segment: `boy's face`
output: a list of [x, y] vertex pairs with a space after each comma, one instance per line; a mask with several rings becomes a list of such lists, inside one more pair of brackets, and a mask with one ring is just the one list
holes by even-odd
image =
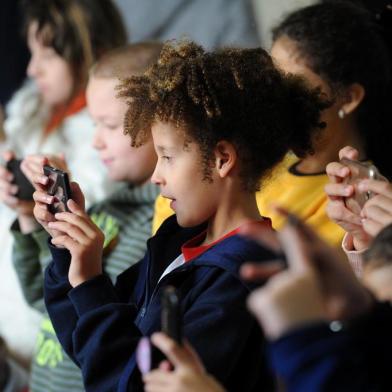
[[106, 78], [102, 78], [91, 76], [89, 80], [86, 93], [88, 109], [92, 118], [96, 125], [95, 135], [93, 145], [98, 150], [101, 159], [107, 168], [109, 176], [113, 181], [125, 181], [134, 184], [142, 184], [150, 178], [155, 166], [156, 160], [156, 156], [153, 145], [152, 140], [150, 140], [142, 146], [137, 148], [131, 147], [130, 143], [131, 141], [129, 135], [124, 135], [123, 130], [124, 117], [127, 109], [127, 105], [123, 100], [116, 98], [116, 93], [115, 86], [119, 83], [117, 79]]
[[377, 262], [371, 262], [366, 263], [363, 272], [362, 281], [365, 286], [372, 292], [379, 301], [387, 301], [392, 302], [392, 264], [386, 262], [381, 264]]
[[69, 65], [65, 59], [58, 55], [52, 47], [44, 46], [37, 35], [37, 22], [32, 22], [28, 29], [28, 37], [27, 42], [31, 55], [27, 70], [28, 76], [34, 79], [41, 94], [43, 101], [48, 105], [52, 107], [66, 103], [73, 91], [74, 79]]
[[218, 179], [212, 167], [212, 183], [203, 179], [201, 153], [197, 144], [193, 142], [184, 143], [186, 141], [184, 132], [170, 123], [155, 122], [152, 127], [152, 134], [154, 145], [158, 158], [157, 164], [152, 177], [152, 182], [160, 186], [162, 196], [172, 200], [170, 205], [177, 215], [178, 224], [183, 227], [191, 227], [202, 223], [212, 217], [216, 212], [219, 201], [219, 196], [220, 192]]

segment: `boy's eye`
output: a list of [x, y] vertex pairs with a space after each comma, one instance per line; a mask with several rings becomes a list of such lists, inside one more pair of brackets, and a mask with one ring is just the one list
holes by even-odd
[[162, 159], [166, 161], [170, 161], [171, 157], [167, 156], [162, 156]]

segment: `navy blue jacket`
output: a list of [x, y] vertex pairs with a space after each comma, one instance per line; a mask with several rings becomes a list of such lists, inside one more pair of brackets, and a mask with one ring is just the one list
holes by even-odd
[[315, 392], [319, 391], [344, 392], [392, 391], [391, 359], [392, 349], [392, 309], [389, 303], [381, 303], [373, 307], [372, 311], [337, 330], [332, 328], [326, 323], [321, 323], [300, 328], [287, 334], [270, 345], [269, 350], [271, 366], [283, 381], [288, 392]]
[[208, 371], [220, 380], [229, 391], [272, 391], [272, 378], [267, 369], [263, 351], [264, 338], [256, 320], [246, 311], [245, 300], [253, 286], [241, 280], [238, 274], [239, 266], [246, 261], [267, 261], [274, 257], [269, 251], [240, 236], [232, 236], [223, 240], [196, 258], [168, 274], [158, 283], [159, 278], [168, 265], [180, 254], [182, 245], [205, 229], [204, 225], [189, 229], [179, 228], [175, 216], [167, 219], [154, 237], [147, 242], [147, 252], [143, 259], [119, 276], [115, 287], [105, 275], [98, 276], [72, 289], [67, 278], [71, 257], [67, 250], [51, 247], [53, 258], [45, 273], [45, 298], [47, 309], [60, 342], [66, 351], [82, 370], [86, 391], [135, 391], [141, 389], [141, 378], [135, 362], [135, 348], [141, 336], [148, 336], [160, 329], [160, 296], [162, 287], [169, 284], [176, 287], [181, 297], [184, 335], [196, 349]]

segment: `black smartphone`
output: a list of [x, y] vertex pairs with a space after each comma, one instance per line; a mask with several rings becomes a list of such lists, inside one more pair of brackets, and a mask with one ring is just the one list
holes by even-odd
[[161, 301], [161, 328], [164, 333], [174, 340], [179, 344], [182, 344], [182, 324], [181, 315], [180, 302], [178, 294], [176, 290], [173, 286], [166, 286], [163, 290]]
[[27, 178], [22, 171], [20, 167], [22, 160], [16, 159], [10, 159], [6, 164], [6, 169], [13, 174], [14, 178], [12, 183], [18, 186], [18, 191], [16, 197], [21, 200], [32, 201], [33, 199], [33, 194], [35, 190], [33, 186]]
[[69, 179], [68, 174], [62, 170], [46, 165], [44, 167], [44, 173], [49, 179], [47, 191], [48, 195], [54, 196], [54, 200], [52, 204], [48, 206], [48, 210], [53, 214], [58, 212], [62, 212], [69, 211], [67, 206], [67, 202], [71, 197], [71, 191]]
[[[179, 296], [176, 290], [173, 286], [166, 286], [163, 290], [161, 301], [161, 330], [171, 338], [181, 345], [182, 343], [182, 327]], [[144, 374], [157, 367], [166, 358], [159, 349], [152, 345], [148, 337], [143, 337], [138, 344], [136, 351], [136, 360], [138, 367], [142, 374]]]

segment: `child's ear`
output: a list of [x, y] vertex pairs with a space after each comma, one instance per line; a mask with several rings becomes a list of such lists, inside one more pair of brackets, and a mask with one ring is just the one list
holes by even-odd
[[237, 153], [232, 143], [225, 141], [221, 141], [217, 143], [214, 151], [215, 155], [215, 168], [219, 176], [222, 178], [226, 177], [228, 175], [235, 165], [237, 160]]

